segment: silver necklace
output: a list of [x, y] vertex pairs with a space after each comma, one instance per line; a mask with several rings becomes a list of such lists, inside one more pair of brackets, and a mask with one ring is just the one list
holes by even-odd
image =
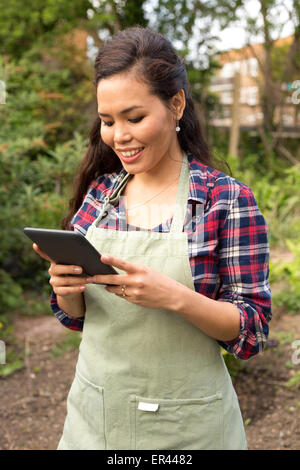
[[161, 194], [163, 192], [170, 186], [174, 183], [174, 181], [178, 180], [178, 176], [177, 178], [171, 181], [164, 189], [159, 192], [155, 194], [150, 198], [145, 201], [144, 201], [141, 203], [134, 205], [127, 209], [127, 212], [129, 212], [136, 208], [146, 204], [157, 196]]

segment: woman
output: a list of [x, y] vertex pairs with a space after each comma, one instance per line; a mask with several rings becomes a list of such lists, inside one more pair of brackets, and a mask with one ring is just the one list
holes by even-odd
[[[58, 449], [247, 449], [245, 432], [236, 394], [222, 357], [220, 345], [239, 358], [246, 359], [262, 350], [268, 335], [268, 322], [271, 317], [270, 292], [268, 282], [268, 245], [266, 224], [249, 187], [213, 168], [212, 160], [195, 114], [184, 65], [166, 38], [148, 29], [134, 27], [118, 33], [102, 47], [96, 59], [96, 85], [99, 116], [93, 126], [88, 150], [78, 174], [75, 193], [63, 226], [83, 233], [102, 255], [102, 261], [115, 267], [118, 275], [100, 275], [85, 279], [71, 275], [80, 272], [80, 267], [51, 264], [49, 271], [53, 291], [51, 302], [54, 313], [66, 327], [83, 331], [75, 377], [68, 398], [68, 412]], [[36, 252], [47, 259], [46, 255], [35, 246]]]

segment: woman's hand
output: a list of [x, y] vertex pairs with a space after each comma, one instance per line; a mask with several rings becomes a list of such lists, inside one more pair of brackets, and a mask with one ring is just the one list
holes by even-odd
[[78, 266], [68, 265], [61, 265], [57, 264], [52, 260], [39, 248], [37, 244], [33, 243], [33, 248], [36, 253], [44, 259], [50, 262], [50, 267], [48, 271], [50, 275], [50, 279], [49, 281], [56, 295], [67, 298], [71, 298], [83, 292], [86, 286], [86, 278], [73, 275], [82, 273], [82, 268]]
[[[126, 274], [108, 275], [97, 275], [87, 279], [88, 283], [115, 284], [112, 286], [105, 286], [106, 290], [132, 303], [146, 307], [157, 309], [163, 309], [176, 310], [176, 306], [174, 302], [176, 296], [174, 294], [180, 286], [183, 287], [181, 284], [169, 277], [141, 264], [132, 263], [116, 257], [108, 255], [102, 255], [100, 260], [104, 263], [118, 268], [126, 272]], [[125, 286], [125, 298], [122, 294], [122, 286]]]

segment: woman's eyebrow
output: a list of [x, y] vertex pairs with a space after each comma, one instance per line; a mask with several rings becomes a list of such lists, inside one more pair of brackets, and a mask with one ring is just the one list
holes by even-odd
[[[120, 114], [125, 114], [135, 109], [139, 108], [143, 108], [143, 106], [132, 106], [130, 107], [125, 109], [120, 112]], [[110, 115], [105, 113], [102, 113], [98, 112], [99, 116], [108, 117], [110, 117]]]

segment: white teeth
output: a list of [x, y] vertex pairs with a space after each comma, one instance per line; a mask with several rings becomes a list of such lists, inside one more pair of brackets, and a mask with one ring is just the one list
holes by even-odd
[[140, 148], [135, 150], [127, 152], [122, 152], [122, 155], [126, 157], [130, 157], [135, 155], [141, 151], [142, 150], [144, 149], [142, 148]]

